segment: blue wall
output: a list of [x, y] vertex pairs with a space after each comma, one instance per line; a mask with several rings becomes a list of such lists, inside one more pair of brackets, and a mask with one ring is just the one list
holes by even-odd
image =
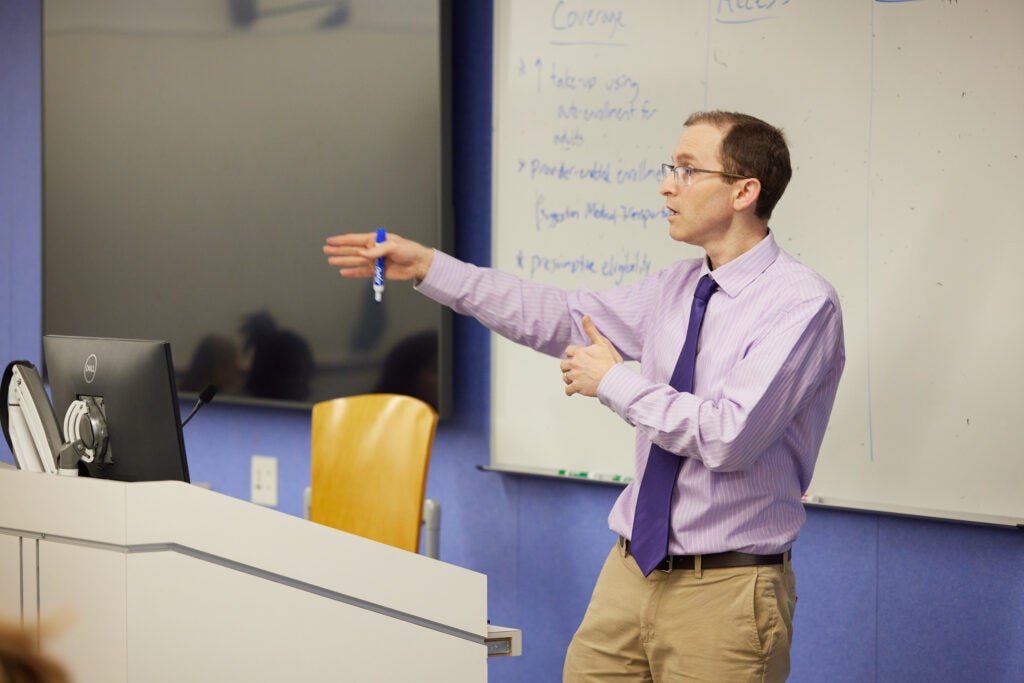
[[[799, 590], [792, 681], [862, 682], [867, 681], [1022, 681], [1024, 668], [1024, 532], [813, 508], [795, 551]], [[610, 486], [485, 473], [475, 467], [488, 461], [489, 366], [488, 335], [476, 322], [460, 318], [455, 321], [455, 415], [439, 427], [427, 494], [443, 502], [441, 559], [488, 574], [491, 621], [524, 629], [524, 656], [490, 662], [491, 681], [558, 681], [563, 652], [581, 617], [602, 560], [613, 540], [604, 520], [618, 490]], [[39, 361], [41, 317], [40, 1], [0, 1], [0, 363], [16, 357]], [[492, 7], [478, 0], [455, 0], [455, 187], [458, 255], [480, 264], [489, 263], [491, 36]], [[210, 483], [216, 491], [242, 498], [248, 496], [250, 455], [267, 454], [280, 458], [280, 510], [299, 515], [302, 489], [308, 481], [309, 412], [212, 405], [188, 425], [186, 439], [193, 481]], [[12, 462], [4, 447], [0, 457]]]

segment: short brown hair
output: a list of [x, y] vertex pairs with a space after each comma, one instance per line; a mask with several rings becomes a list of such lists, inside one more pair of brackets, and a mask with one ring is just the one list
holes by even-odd
[[0, 623], [0, 681], [7, 683], [70, 683], [71, 679], [63, 666], [40, 651], [35, 639], [24, 629], [9, 623]]
[[755, 215], [767, 221], [787, 186], [792, 175], [792, 171], [788, 147], [782, 130], [750, 115], [735, 112], [707, 111], [694, 113], [686, 120], [685, 125], [707, 124], [715, 126], [724, 132], [720, 153], [724, 172], [757, 179], [761, 184], [761, 189], [755, 208]]

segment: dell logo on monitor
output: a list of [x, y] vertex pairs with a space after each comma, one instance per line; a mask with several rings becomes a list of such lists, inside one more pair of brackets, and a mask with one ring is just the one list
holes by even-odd
[[90, 354], [86, 359], [83, 371], [84, 379], [86, 383], [92, 383], [94, 380], [97, 372], [98, 364], [98, 360], [96, 354]]

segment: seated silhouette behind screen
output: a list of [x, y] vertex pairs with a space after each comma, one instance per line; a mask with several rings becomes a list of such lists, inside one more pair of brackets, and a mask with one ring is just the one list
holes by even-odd
[[376, 393], [391, 393], [408, 395], [420, 399], [438, 410], [438, 345], [437, 334], [433, 331], [424, 331], [408, 337], [398, 342], [390, 351], [385, 359], [381, 375], [375, 388]]
[[266, 313], [249, 314], [241, 328], [245, 339], [244, 350], [252, 352], [252, 360], [244, 387], [246, 394], [260, 398], [300, 401], [308, 399], [314, 368], [313, 354], [307, 341], [294, 331], [279, 328], [271, 316]]

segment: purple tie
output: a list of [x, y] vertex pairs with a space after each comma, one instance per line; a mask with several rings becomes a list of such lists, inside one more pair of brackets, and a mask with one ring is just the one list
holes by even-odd
[[[682, 458], [652, 443], [647, 464], [639, 490], [630, 543], [630, 550], [643, 574], [647, 577], [667, 556], [671, 499]], [[684, 344], [670, 382], [671, 386], [681, 392], [692, 392], [698, 337], [708, 300], [717, 287], [717, 283], [708, 275], [704, 275], [698, 283], [694, 297]]]

